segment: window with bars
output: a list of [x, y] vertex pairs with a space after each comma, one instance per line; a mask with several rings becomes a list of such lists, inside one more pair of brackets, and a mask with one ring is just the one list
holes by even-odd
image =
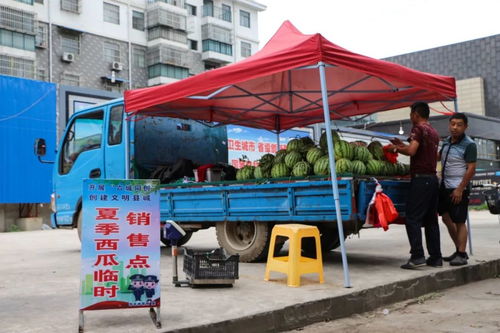
[[0, 6], [0, 27], [6, 28], [12, 30], [23, 33], [31, 34], [35, 34], [35, 17], [34, 13], [24, 12], [24, 11], [5, 6]]
[[69, 52], [75, 54], [79, 54], [80, 52], [80, 35], [62, 34], [61, 37], [61, 43], [62, 51], [65, 52]]
[[21, 33], [0, 28], [0, 45], [29, 51], [35, 51], [35, 36]]
[[144, 31], [145, 21], [144, 14], [143, 12], [139, 12], [134, 10], [133, 12], [132, 10], [132, 23], [133, 29]]
[[80, 13], [81, 7], [81, 0], [61, 0], [60, 4], [61, 10], [74, 13]]
[[117, 43], [106, 41], [104, 41], [103, 46], [103, 51], [104, 49], [103, 55], [105, 60], [109, 62], [121, 62], [120, 47], [121, 46]]
[[188, 67], [187, 62], [187, 51], [178, 49], [163, 45], [152, 48], [148, 48], [147, 55], [147, 65], [150, 66], [155, 64], [162, 63], [169, 64], [181, 67]]
[[35, 40], [35, 46], [41, 48], [45, 48], [47, 47], [48, 39], [48, 29], [47, 25], [40, 23], [37, 26], [37, 30]]
[[185, 7], [187, 10], [189, 15], [193, 16], [197, 16], [197, 7], [193, 5], [189, 4], [188, 5], [186, 2]]
[[161, 38], [177, 42], [184, 44], [187, 44], [187, 33], [184, 31], [177, 30], [165, 27], [160, 26], [148, 29], [148, 40], [153, 40], [159, 38]]
[[183, 8], [185, 7], [185, 1], [183, 0], [148, 0], [148, 3], [152, 3], [161, 2], [175, 6]]
[[60, 83], [64, 85], [76, 86], [80, 86], [80, 76], [79, 74], [69, 73], [62, 73]]
[[37, 68], [36, 71], [36, 79], [42, 81], [48, 81], [47, 74], [47, 72], [45, 68]]
[[103, 10], [103, 14], [104, 22], [106, 22], [116, 24], [120, 24], [120, 19], [119, 14], [120, 16], [119, 10], [119, 6], [112, 4], [104, 2]]
[[26, 4], [33, 5], [33, 0], [15, 0], [18, 2], [24, 3]]
[[246, 11], [242, 10], [240, 10], [240, 25], [244, 27], [250, 28], [250, 13]]
[[35, 61], [31, 60], [4, 55], [0, 55], [0, 74], [10, 75], [13, 76], [29, 78], [34, 78], [35, 74], [34, 67], [34, 62]]
[[132, 62], [134, 67], [143, 68], [147, 67], [146, 66], [146, 53], [144, 49], [136, 47], [135, 46], [132, 50]]
[[251, 51], [252, 47], [250, 43], [241, 41], [241, 56], [244, 57], [249, 57], [251, 55]]
[[165, 26], [180, 30], [187, 30], [187, 21], [185, 16], [177, 14], [161, 8], [156, 9], [148, 12], [147, 19], [147, 24], [148, 28], [158, 26]]
[[232, 44], [232, 34], [231, 30], [226, 29], [212, 24], [206, 24], [202, 26], [202, 39], [204, 40], [208, 39], [218, 41], [227, 44]]

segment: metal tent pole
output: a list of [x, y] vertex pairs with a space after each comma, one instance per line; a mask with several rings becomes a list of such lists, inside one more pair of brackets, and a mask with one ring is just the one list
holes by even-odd
[[[466, 222], [467, 225], [468, 243], [469, 250], [471, 257], [473, 254], [472, 239], [470, 223], [470, 218], [468, 212]], [[456, 97], [454, 100], [454, 108], [455, 112], [458, 112], [458, 105]]]
[[344, 240], [344, 234], [339, 195], [337, 178], [334, 154], [334, 150], [333, 139], [331, 131], [331, 123], [330, 119], [327, 87], [326, 83], [325, 64], [319, 61], [318, 66], [319, 70], [324, 117], [327, 139], [330, 172], [332, 181], [332, 187], [336, 212], [338, 231], [340, 243], [344, 278], [344, 287], [349, 288], [351, 287], [348, 265]]

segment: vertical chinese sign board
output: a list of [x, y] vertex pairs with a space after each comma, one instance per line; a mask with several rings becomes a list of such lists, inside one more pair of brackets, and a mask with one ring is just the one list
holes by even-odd
[[83, 218], [81, 260], [81, 311], [105, 309], [150, 307], [160, 307], [160, 222], [159, 199], [159, 182], [155, 180], [108, 180], [90, 179], [83, 182]]

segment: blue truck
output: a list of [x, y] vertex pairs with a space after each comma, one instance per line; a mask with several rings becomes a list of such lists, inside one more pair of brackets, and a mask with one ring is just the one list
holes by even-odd
[[[200, 122], [162, 117], [147, 117], [129, 120], [124, 111], [123, 99], [118, 99], [79, 111], [70, 118], [59, 145], [53, 170], [52, 223], [55, 228], [78, 228], [79, 234], [82, 226], [82, 180], [88, 178], [115, 179], [138, 179], [149, 178], [151, 171], [159, 167], [173, 164], [180, 159], [189, 159], [200, 165], [228, 161], [227, 134], [225, 127], [210, 127]], [[239, 254], [241, 261], [248, 262], [262, 260], [267, 255], [272, 227], [278, 223], [303, 223], [319, 226], [323, 250], [330, 250], [339, 246], [336, 217], [331, 184], [328, 178], [311, 177], [304, 179], [289, 179], [273, 180], [260, 184], [248, 182], [226, 181], [215, 183], [175, 183], [163, 184], [161, 190], [161, 221], [174, 220], [188, 232], [181, 242], [187, 243], [193, 232], [215, 226], [219, 244], [230, 254]], [[339, 179], [340, 204], [345, 236], [359, 232], [364, 222], [366, 210], [376, 184], [368, 178], [345, 177]], [[403, 179], [386, 179], [381, 182], [386, 194], [390, 196], [403, 217], [408, 181]], [[44, 147], [40, 147], [38, 155], [43, 155]], [[43, 140], [39, 140], [38, 145], [43, 146]]]

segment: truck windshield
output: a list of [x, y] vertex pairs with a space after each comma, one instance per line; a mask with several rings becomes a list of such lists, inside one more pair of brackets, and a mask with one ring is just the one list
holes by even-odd
[[60, 164], [59, 170], [61, 174], [67, 174], [71, 169], [74, 163], [82, 152], [94, 149], [100, 148], [103, 128], [103, 110], [83, 115], [75, 119], [68, 130], [65, 137], [61, 153]]

